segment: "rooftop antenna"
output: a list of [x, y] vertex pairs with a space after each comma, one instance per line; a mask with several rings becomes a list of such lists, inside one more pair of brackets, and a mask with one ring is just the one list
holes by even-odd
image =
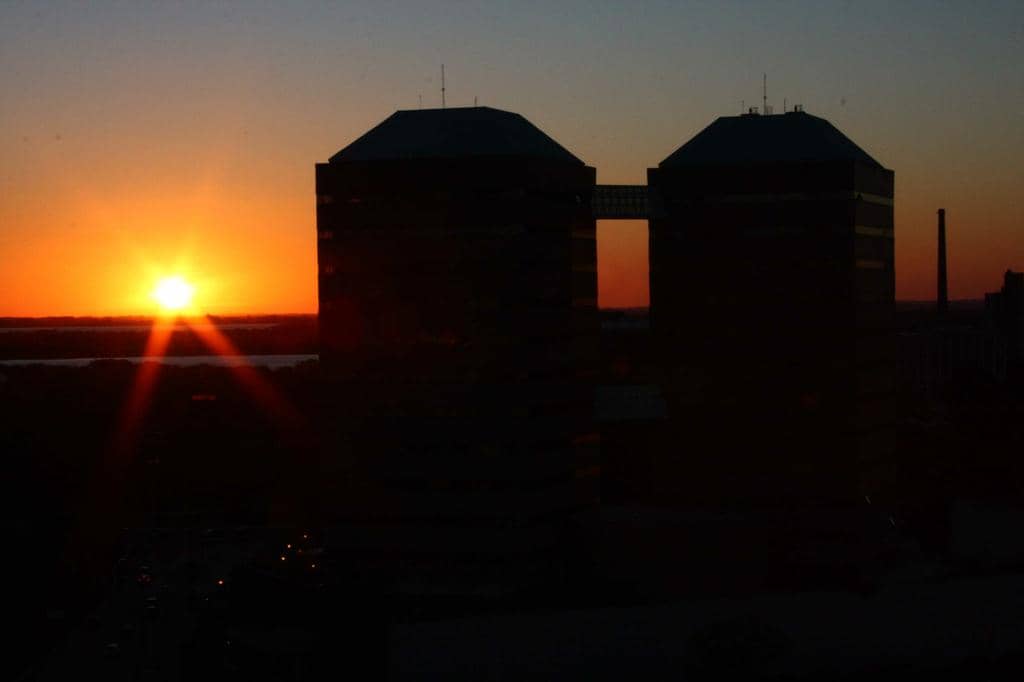
[[442, 109], [446, 108], [445, 89], [445, 67], [442, 62], [441, 69], [441, 85], [442, 105]]
[[763, 75], [763, 103], [762, 112], [766, 114], [768, 113], [767, 104], [767, 97], [766, 72]]
[[418, 97], [418, 108], [421, 109], [422, 109], [422, 94], [419, 94]]
[[784, 97], [784, 113], [788, 112], [787, 111], [787, 98]]
[[477, 96], [474, 96], [474, 107], [477, 107]]

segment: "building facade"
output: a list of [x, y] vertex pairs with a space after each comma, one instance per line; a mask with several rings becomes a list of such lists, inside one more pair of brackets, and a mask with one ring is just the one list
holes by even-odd
[[650, 284], [652, 336], [665, 371], [666, 394], [679, 430], [677, 455], [666, 459], [667, 496], [786, 504], [793, 501], [849, 499], [857, 494], [856, 461], [879, 450], [875, 435], [895, 382], [891, 322], [894, 299], [893, 220], [894, 176], [828, 122], [798, 110], [780, 115], [721, 117], [648, 172], [648, 185], [661, 210], [650, 219]]
[[[338, 391], [358, 391], [362, 457], [359, 475], [372, 482], [364, 512], [372, 516], [518, 527], [595, 502], [598, 488], [597, 437], [591, 424], [597, 345], [595, 223], [588, 207], [596, 173], [521, 116], [485, 107], [456, 109], [399, 111], [316, 168], [321, 362]], [[479, 531], [467, 531], [461, 540], [467, 549], [480, 542]], [[538, 536], [527, 534], [522, 542], [538, 542]]]

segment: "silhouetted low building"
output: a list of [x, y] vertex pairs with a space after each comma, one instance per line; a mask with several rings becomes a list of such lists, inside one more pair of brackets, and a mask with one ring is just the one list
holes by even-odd
[[899, 334], [900, 378], [902, 387], [916, 394], [930, 394], [953, 383], [970, 384], [978, 381], [1001, 382], [1006, 380], [1008, 361], [1006, 340], [990, 330], [963, 326], [959, 327], [945, 327]]
[[986, 317], [989, 327], [1004, 336], [1007, 342], [1011, 360], [1015, 364], [1024, 363], [1024, 273], [1007, 270], [1004, 275], [1004, 283], [1000, 292], [985, 294]]

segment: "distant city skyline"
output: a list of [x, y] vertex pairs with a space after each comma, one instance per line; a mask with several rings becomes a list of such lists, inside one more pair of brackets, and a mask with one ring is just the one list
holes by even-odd
[[[397, 109], [440, 106], [440, 63], [445, 63], [448, 106], [486, 105], [521, 113], [598, 172], [598, 183], [642, 184], [651, 168], [718, 117], [762, 104], [762, 73], [768, 73], [768, 103], [781, 113], [785, 102], [827, 119], [895, 174], [896, 298], [930, 300], [935, 294], [936, 208], [947, 210], [950, 299], [977, 298], [998, 289], [1005, 269], [1024, 270], [1024, 206], [1018, 196], [1024, 181], [1024, 84], [1019, 55], [1024, 42], [1024, 6], [1011, 2], [970, 5], [784, 2], [768, 6], [740, 3], [517, 3], [513, 7], [476, 4], [354, 2], [342, 6], [249, 4], [148, 6], [9, 3], [0, 8], [0, 188], [0, 316], [146, 314], [154, 311], [150, 291], [158, 278], [180, 273], [196, 285], [196, 307], [213, 314], [316, 311], [316, 240], [313, 168]], [[647, 234], [643, 221], [598, 223], [600, 305], [645, 305]]]

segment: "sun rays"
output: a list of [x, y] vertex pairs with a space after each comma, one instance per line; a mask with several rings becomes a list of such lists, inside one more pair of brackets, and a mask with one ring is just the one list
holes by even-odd
[[[161, 370], [161, 360], [167, 353], [173, 333], [183, 323], [214, 355], [235, 360], [227, 364], [228, 369], [247, 394], [269, 419], [282, 428], [295, 429], [303, 425], [301, 415], [245, 357], [208, 316], [188, 317], [175, 312], [173, 307], [168, 306], [164, 314], [154, 318], [143, 355], [143, 359], [136, 372], [116, 424], [112, 448], [120, 456], [125, 456], [137, 446], [141, 428], [151, 404]], [[173, 302], [180, 300], [172, 297]]]

